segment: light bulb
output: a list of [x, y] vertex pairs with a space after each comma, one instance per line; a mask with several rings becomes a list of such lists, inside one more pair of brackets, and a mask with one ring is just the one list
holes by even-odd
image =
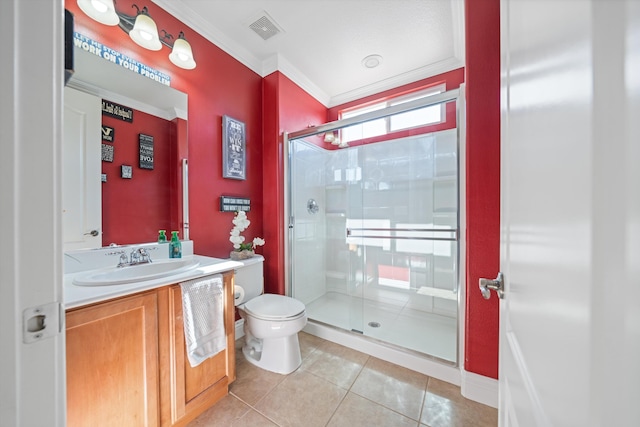
[[119, 24], [120, 19], [115, 10], [113, 0], [77, 0], [77, 3], [80, 9], [88, 16], [92, 19], [105, 25], [114, 26]]
[[108, 6], [102, 2], [97, 0], [91, 0], [91, 5], [100, 13], [104, 13], [108, 10]]
[[153, 37], [150, 33], [141, 30], [140, 33], [139, 33], [142, 38], [148, 41], [153, 39]]

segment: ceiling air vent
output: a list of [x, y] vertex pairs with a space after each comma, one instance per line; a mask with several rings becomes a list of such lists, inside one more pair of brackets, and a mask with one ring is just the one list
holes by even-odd
[[252, 30], [262, 38], [265, 40], [267, 40], [283, 31], [282, 30], [265, 11], [257, 16], [257, 17], [249, 26]]

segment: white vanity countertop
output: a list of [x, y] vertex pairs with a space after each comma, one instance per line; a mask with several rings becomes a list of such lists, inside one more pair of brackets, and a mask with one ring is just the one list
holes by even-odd
[[96, 286], [80, 286], [72, 283], [75, 276], [88, 270], [64, 274], [64, 301], [65, 309], [77, 308], [86, 305], [124, 296], [143, 291], [174, 284], [201, 277], [221, 273], [243, 267], [242, 263], [230, 260], [197, 255], [185, 255], [184, 259], [192, 259], [200, 263], [198, 267], [180, 274], [127, 284]]

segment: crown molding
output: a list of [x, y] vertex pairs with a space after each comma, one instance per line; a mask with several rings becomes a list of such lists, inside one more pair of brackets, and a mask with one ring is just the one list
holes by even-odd
[[279, 54], [275, 54], [263, 62], [263, 77], [277, 71], [279, 71], [310, 95], [326, 107], [328, 107], [330, 100], [330, 96], [319, 87], [305, 75], [294, 66], [283, 56]]
[[334, 96], [330, 96], [280, 54], [275, 54], [263, 61], [258, 58], [238, 43], [226, 36], [179, 0], [153, 0], [151, 1], [190, 27], [199, 34], [262, 77], [269, 75], [275, 71], [279, 71], [321, 103], [328, 108], [343, 104], [439, 74], [465, 66], [464, 0], [451, 0], [454, 50], [454, 55], [447, 59], [385, 80]]
[[182, 22], [200, 35], [225, 52], [262, 77], [262, 61], [238, 43], [225, 35], [196, 13], [195, 13], [181, 1], [177, 0], [151, 0], [151, 1]]

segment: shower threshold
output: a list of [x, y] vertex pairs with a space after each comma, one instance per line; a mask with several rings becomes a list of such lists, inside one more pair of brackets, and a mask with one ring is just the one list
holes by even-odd
[[457, 363], [430, 355], [404, 348], [328, 324], [311, 319], [302, 331], [310, 334], [369, 355], [443, 381], [459, 386], [461, 382], [461, 374]]
[[360, 335], [403, 350], [414, 352], [422, 357], [432, 358], [455, 366], [457, 362], [457, 322], [455, 318], [373, 300], [365, 300], [354, 305], [353, 299], [347, 295], [330, 292], [307, 304], [307, 313], [309, 320], [342, 330], [348, 333]]

